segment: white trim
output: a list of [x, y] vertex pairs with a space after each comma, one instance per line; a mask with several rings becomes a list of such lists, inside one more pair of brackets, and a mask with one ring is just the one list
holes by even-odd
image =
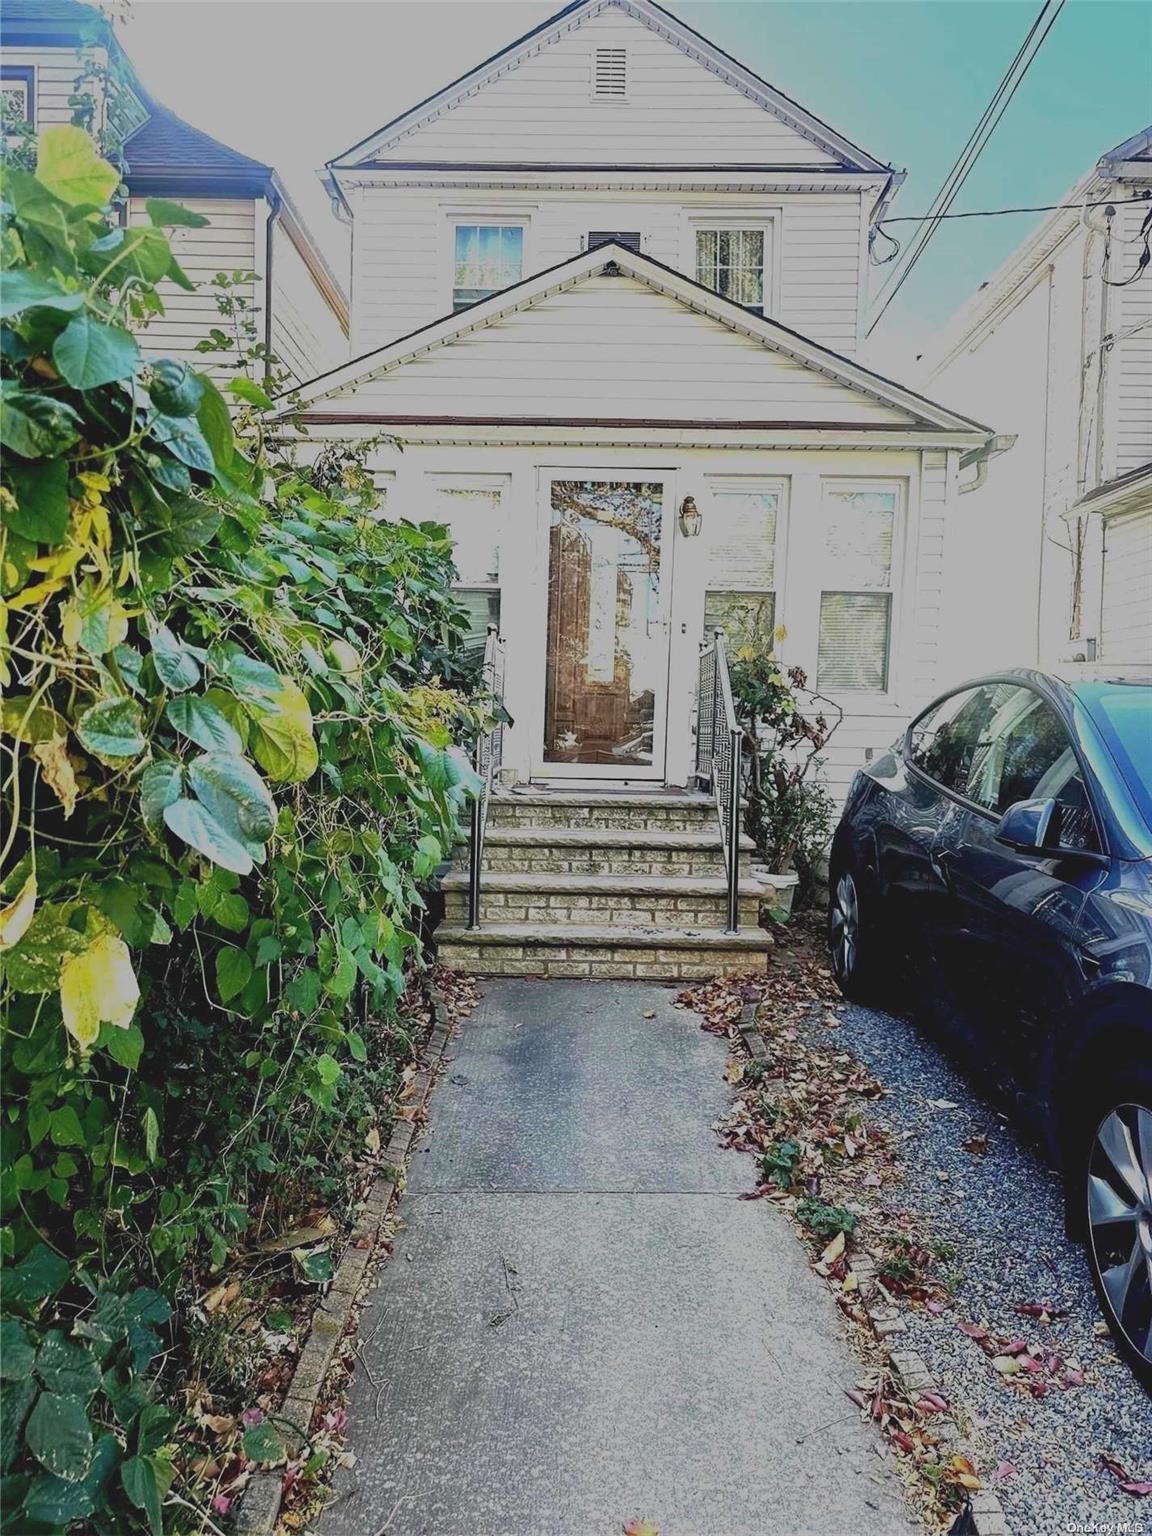
[[780, 204], [772, 207], [750, 203], [746, 205], [717, 205], [715, 209], [690, 205], [683, 208], [681, 214], [681, 270], [695, 276], [698, 270], [697, 251], [698, 234], [708, 230], [759, 230], [764, 232], [766, 249], [762, 269], [762, 311], [769, 317], [780, 312], [781, 258], [784, 229], [784, 209]]
[[523, 235], [521, 257], [521, 280], [530, 269], [531, 211], [518, 210], [507, 215], [496, 212], [488, 203], [471, 208], [455, 205], [445, 206], [440, 209], [442, 217], [441, 238], [441, 290], [444, 294], [444, 313], [453, 312], [455, 301], [455, 253], [456, 229], [470, 225], [492, 228], [519, 228]]
[[405, 138], [578, 27], [585, 20], [613, 7], [623, 10], [830, 156], [859, 169], [888, 173], [888, 168], [704, 39], [681, 24], [671, 14], [647, 0], [584, 0], [584, 4], [561, 12], [551, 21], [461, 78], [327, 163], [334, 173], [357, 166]]
[[967, 433], [986, 441], [991, 430], [894, 383], [767, 318], [758, 317], [645, 256], [613, 243], [576, 255], [556, 268], [536, 275], [455, 315], [448, 315], [408, 337], [401, 338], [302, 385], [276, 414], [279, 419], [293, 414], [299, 404], [309, 404], [391, 370], [461, 336], [480, 330], [509, 314], [528, 308], [541, 298], [562, 291], [610, 266], [724, 325], [869, 398], [918, 418], [908, 427], [939, 426], [947, 432]]
[[530, 189], [534, 190], [708, 192], [769, 193], [857, 193], [887, 185], [887, 177], [844, 171], [808, 171], [798, 168], [782, 171], [757, 168], [723, 169], [674, 167], [665, 173], [654, 167], [601, 166], [564, 168], [555, 164], [539, 168], [495, 164], [484, 166], [384, 166], [360, 169], [341, 176], [341, 185], [346, 191], [384, 187], [435, 187], [473, 191]]

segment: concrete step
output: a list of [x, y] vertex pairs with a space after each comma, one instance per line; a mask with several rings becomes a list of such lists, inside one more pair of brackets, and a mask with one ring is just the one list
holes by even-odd
[[519, 826], [580, 828], [587, 827], [639, 830], [688, 831], [706, 830], [716, 824], [716, 805], [710, 797], [698, 792], [574, 792], [515, 789], [495, 793], [489, 803], [488, 820], [489, 827]]
[[[485, 871], [655, 876], [713, 877], [723, 874], [723, 847], [719, 831], [714, 825], [702, 831], [672, 831], [624, 828], [512, 826], [489, 826], [485, 835]], [[453, 862], [456, 869], [467, 868], [467, 847], [457, 848]], [[742, 858], [754, 850], [752, 840], [741, 837]]]
[[[513, 872], [485, 870], [481, 884], [481, 922], [568, 923], [593, 926], [617, 919], [630, 925], [663, 928], [723, 928], [727, 920], [727, 880], [722, 876], [644, 876], [627, 872], [604, 875], [564, 872]], [[455, 871], [443, 878], [446, 922], [465, 924], [468, 916], [468, 872]], [[742, 880], [739, 891], [739, 918], [741, 926], [756, 926], [762, 887], [755, 880]]]
[[444, 923], [436, 933], [439, 963], [451, 968], [480, 975], [581, 976], [600, 979], [634, 977], [661, 979], [691, 979], [764, 970], [774, 941], [760, 928], [743, 928], [734, 935], [719, 929], [665, 929], [645, 926], [506, 923], [487, 925], [471, 932], [461, 924]]

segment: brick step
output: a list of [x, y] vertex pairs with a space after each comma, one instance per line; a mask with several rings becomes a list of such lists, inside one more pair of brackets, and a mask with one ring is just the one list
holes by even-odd
[[[596, 926], [617, 918], [631, 926], [649, 926], [665, 929], [690, 928], [723, 928], [727, 920], [727, 883], [724, 877], [656, 877], [631, 874], [532, 873], [485, 870], [481, 886], [480, 921], [500, 923], [567, 923]], [[468, 912], [468, 872], [459, 870], [443, 877], [446, 922], [466, 924]], [[756, 926], [762, 887], [756, 881], [742, 880], [739, 892], [739, 919], [741, 926]]]
[[[653, 876], [714, 877], [723, 874], [723, 845], [716, 827], [701, 832], [528, 826], [502, 827], [489, 825], [485, 838], [485, 871]], [[467, 846], [456, 849], [454, 868], [467, 868]], [[752, 852], [754, 845], [750, 839], [741, 837], [742, 857]]]
[[615, 925], [561, 925], [493, 924], [472, 932], [458, 924], [442, 924], [436, 934], [439, 962], [447, 967], [480, 975], [580, 976], [600, 979], [632, 977], [659, 979], [693, 979], [766, 969], [773, 941], [761, 928], [742, 928], [736, 935], [713, 929], [664, 929]]
[[710, 797], [696, 792], [670, 793], [554, 792], [515, 790], [495, 794], [489, 803], [488, 822], [490, 827], [522, 826], [579, 828], [588, 827], [637, 830], [700, 831], [716, 825], [715, 803]]

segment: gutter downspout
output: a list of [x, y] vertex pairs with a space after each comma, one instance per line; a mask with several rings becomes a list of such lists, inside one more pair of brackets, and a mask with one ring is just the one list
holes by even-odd
[[975, 474], [972, 479], [958, 485], [958, 494], [967, 494], [980, 488], [986, 482], [989, 462], [994, 457], [1011, 449], [1017, 441], [1017, 434], [996, 434], [979, 448], [961, 456], [960, 463], [961, 468], [975, 467]]
[[270, 389], [272, 378], [273, 296], [273, 265], [275, 228], [281, 217], [283, 202], [274, 185], [269, 185], [268, 192], [270, 210], [266, 222], [264, 276], [265, 283], [263, 383], [266, 390]]

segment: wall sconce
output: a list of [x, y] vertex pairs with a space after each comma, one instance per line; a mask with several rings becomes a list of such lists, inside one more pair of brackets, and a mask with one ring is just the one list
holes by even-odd
[[699, 535], [702, 523], [702, 516], [693, 497], [687, 495], [681, 503], [679, 511], [679, 529], [684, 538], [693, 538]]

